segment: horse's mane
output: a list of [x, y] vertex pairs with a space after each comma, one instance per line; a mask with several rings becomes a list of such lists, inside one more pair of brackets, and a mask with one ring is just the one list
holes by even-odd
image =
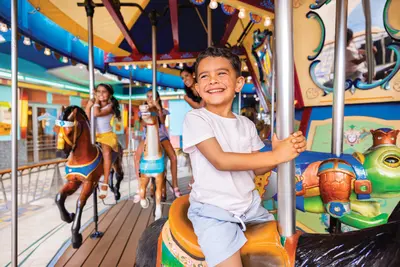
[[85, 111], [80, 107], [79, 106], [71, 105], [73, 106], [68, 106], [61, 115], [61, 119], [63, 120], [67, 120], [72, 111], [76, 108], [77, 109], [79, 114], [83, 116], [88, 123], [90, 124], [90, 122], [87, 116]]

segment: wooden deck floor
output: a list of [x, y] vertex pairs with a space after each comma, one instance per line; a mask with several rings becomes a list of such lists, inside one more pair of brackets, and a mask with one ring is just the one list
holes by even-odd
[[[133, 266], [136, 258], [136, 250], [142, 233], [154, 220], [152, 205], [146, 209], [142, 209], [139, 203], [135, 204], [132, 200], [124, 200], [113, 206], [105, 212], [99, 217], [98, 230], [104, 234], [101, 238], [93, 239], [90, 236], [94, 229], [94, 222], [85, 228], [82, 233], [83, 237], [83, 243], [79, 249], [73, 249], [71, 244], [59, 258], [55, 266], [125, 266]], [[187, 185], [190, 177], [179, 179], [181, 192], [188, 193]], [[163, 208], [163, 216], [167, 217], [170, 205], [164, 203]], [[168, 200], [171, 202], [173, 198], [170, 192], [168, 192]]]

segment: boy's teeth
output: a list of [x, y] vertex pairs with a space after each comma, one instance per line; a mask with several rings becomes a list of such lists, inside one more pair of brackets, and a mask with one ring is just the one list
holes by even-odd
[[219, 89], [217, 90], [210, 90], [209, 93], [221, 92], [224, 90]]

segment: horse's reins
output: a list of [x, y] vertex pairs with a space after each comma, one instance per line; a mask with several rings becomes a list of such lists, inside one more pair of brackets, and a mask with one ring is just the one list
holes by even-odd
[[[59, 126], [60, 126], [59, 138], [60, 138], [65, 142], [72, 147], [72, 152], [74, 152], [76, 145], [77, 140], [79, 139], [83, 131], [81, 130], [78, 136], [77, 137], [78, 126], [80, 123], [75, 118], [73, 122], [60, 120], [56, 120], [56, 125]], [[68, 128], [66, 127], [74, 127], [74, 132], [73, 141], [71, 141], [65, 133], [64, 128]], [[60, 142], [58, 142], [58, 146], [60, 146]]]

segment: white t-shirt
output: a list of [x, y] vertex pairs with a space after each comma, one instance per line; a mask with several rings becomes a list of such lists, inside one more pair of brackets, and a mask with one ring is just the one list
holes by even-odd
[[252, 201], [252, 192], [255, 188], [253, 171], [219, 171], [209, 162], [197, 148], [196, 145], [210, 138], [215, 137], [224, 152], [245, 153], [249, 153], [260, 150], [264, 145], [257, 133], [254, 123], [244, 116], [240, 116], [235, 114], [236, 118], [226, 118], [215, 114], [203, 108], [191, 110], [185, 117], [183, 128], [183, 151], [190, 154], [191, 163], [195, 182], [194, 182], [190, 195], [190, 199], [198, 202], [210, 204], [220, 207], [237, 215], [242, 215], [248, 208]]

